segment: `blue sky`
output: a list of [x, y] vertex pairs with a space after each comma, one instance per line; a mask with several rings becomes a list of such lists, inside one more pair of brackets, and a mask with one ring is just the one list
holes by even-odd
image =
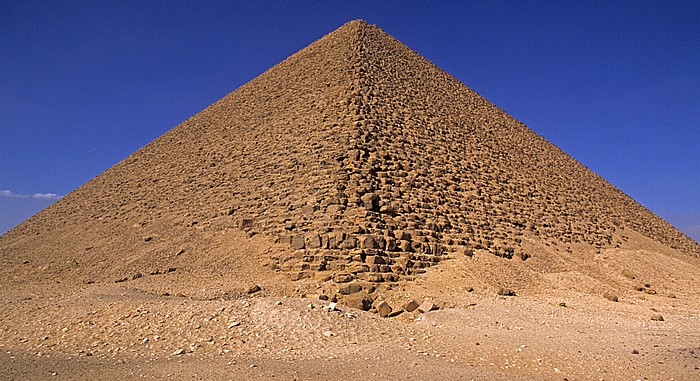
[[696, 1], [575, 2], [409, 1], [162, 1], [79, 1], [0, 1], [0, 234], [72, 190], [268, 68], [351, 19], [361, 18], [376, 24], [490, 100], [696, 240], [700, 240], [700, 23], [700, 4]]

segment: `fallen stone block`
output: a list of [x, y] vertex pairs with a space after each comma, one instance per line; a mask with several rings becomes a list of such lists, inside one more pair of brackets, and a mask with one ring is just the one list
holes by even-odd
[[429, 301], [424, 301], [421, 305], [417, 307], [417, 310], [422, 313], [426, 313], [430, 311], [437, 310], [438, 308], [436, 305]]
[[375, 307], [380, 317], [387, 317], [392, 311], [392, 309], [390, 305], [385, 301], [380, 301]]
[[419, 306], [419, 304], [414, 300], [412, 300], [410, 301], [404, 305], [403, 309], [408, 312], [412, 312], [416, 310]]

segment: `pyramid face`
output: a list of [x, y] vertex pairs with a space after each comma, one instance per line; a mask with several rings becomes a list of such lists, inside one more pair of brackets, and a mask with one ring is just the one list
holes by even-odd
[[[412, 278], [446, 258], [485, 251], [501, 257], [526, 259], [545, 248], [566, 254], [626, 246], [630, 230], [694, 257], [700, 253], [700, 246], [540, 136], [377, 27], [354, 20], [308, 46], [168, 132], [0, 238], [4, 260], [28, 251], [49, 257], [70, 253], [94, 264], [94, 271], [111, 266], [137, 269], [163, 262], [181, 247], [206, 249], [214, 236], [233, 228], [269, 238], [271, 267], [296, 279], [320, 276], [342, 282], [359, 279], [380, 283]], [[153, 237], [144, 238], [144, 227], [152, 227]]]

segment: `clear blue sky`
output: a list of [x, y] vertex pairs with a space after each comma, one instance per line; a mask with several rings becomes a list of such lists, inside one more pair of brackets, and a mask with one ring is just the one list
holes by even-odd
[[352, 19], [362, 18], [379, 26], [475, 90], [686, 233], [700, 241], [700, 1], [571, 2], [367, 1], [88, 1], [80, 2], [5, 0], [0, 3], [0, 234], [54, 201], [52, 194], [63, 196], [171, 128], [306, 45]]

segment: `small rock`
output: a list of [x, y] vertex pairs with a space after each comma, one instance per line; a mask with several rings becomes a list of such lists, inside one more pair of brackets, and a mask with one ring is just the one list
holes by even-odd
[[254, 285], [249, 286], [246, 291], [247, 294], [252, 294], [258, 292], [262, 290], [260, 286], [256, 284], [252, 284]]
[[664, 321], [664, 317], [660, 314], [654, 314], [656, 315], [652, 315], [651, 320], [654, 321]]
[[151, 236], [146, 236], [143, 238], [144, 242], [148, 242], [152, 240], [154, 238]]
[[337, 307], [337, 303], [335, 302], [331, 302], [327, 307], [328, 311], [332, 312], [335, 311], [339, 311], [339, 309]]
[[629, 279], [635, 279], [636, 277], [632, 272], [627, 269], [624, 269], [621, 274]]
[[333, 332], [329, 331], [324, 331], [323, 334], [326, 337], [331, 337], [336, 335]]
[[651, 295], [655, 295], [658, 293], [655, 290], [651, 289], [646, 289], [643, 291], [647, 294]]
[[182, 355], [186, 353], [186, 350], [183, 348], [181, 348], [172, 353], [173, 356], [177, 356]]
[[603, 296], [608, 300], [614, 302], [618, 302], [619, 300], [618, 296], [610, 292], [608, 292], [606, 291]]
[[637, 354], [641, 353], [636, 349], [633, 349], [632, 352], [632, 354]]
[[561, 307], [567, 307], [567, 304], [564, 302], [560, 302], [559, 305]]

